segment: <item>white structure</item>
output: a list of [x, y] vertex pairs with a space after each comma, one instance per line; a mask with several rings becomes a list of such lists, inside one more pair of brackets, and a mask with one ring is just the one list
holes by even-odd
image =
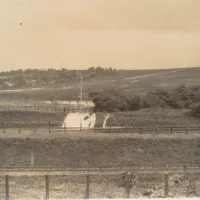
[[[96, 117], [95, 113], [85, 112], [84, 114], [82, 107], [84, 104], [84, 102], [82, 98], [83, 94], [83, 83], [82, 76], [80, 73], [80, 102], [77, 104], [74, 105], [80, 105], [80, 112], [74, 113], [68, 113], [64, 120], [62, 127], [71, 128], [80, 128], [80, 131], [83, 128], [93, 128], [95, 125], [96, 121]], [[89, 107], [93, 107], [94, 105], [93, 106], [89, 106]]]
[[111, 117], [113, 117], [115, 121], [116, 121], [116, 120], [115, 116], [111, 114], [107, 114], [105, 117], [103, 124], [103, 128], [107, 127], [106, 126], [107, 120]]
[[66, 116], [64, 121], [62, 127], [71, 128], [81, 128], [79, 127], [86, 128], [93, 128], [95, 125], [96, 120], [96, 116], [93, 112], [92, 114], [88, 113], [68, 113], [67, 116]]

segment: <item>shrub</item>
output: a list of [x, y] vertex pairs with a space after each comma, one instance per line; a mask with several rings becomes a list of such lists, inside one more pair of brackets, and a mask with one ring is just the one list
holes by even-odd
[[113, 90], [109, 90], [98, 92], [93, 92], [89, 94], [95, 105], [95, 111], [105, 112], [128, 111], [135, 111], [146, 108], [156, 108], [154, 107], [164, 108], [183, 109], [185, 108], [192, 109], [195, 104], [199, 102], [200, 98], [200, 92], [199, 87], [187, 87], [183, 85], [178, 87], [171, 90], [162, 89], [158, 89], [154, 92], [150, 92], [145, 95], [136, 95], [130, 94], [129, 96], [125, 95], [122, 91]]
[[195, 107], [194, 107], [192, 111], [192, 115], [195, 117], [196, 117], [200, 118], [200, 105], [199, 105]]

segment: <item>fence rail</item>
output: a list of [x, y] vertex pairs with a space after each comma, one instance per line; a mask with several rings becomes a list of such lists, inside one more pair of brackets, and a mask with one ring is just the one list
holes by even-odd
[[158, 174], [163, 174], [164, 182], [164, 193], [162, 197], [169, 197], [170, 188], [169, 185], [169, 180], [170, 174], [179, 173], [200, 173], [200, 164], [196, 164], [190, 165], [186, 164], [184, 165], [158, 166], [140, 167], [130, 167], [126, 168], [122, 167], [102, 168], [67, 168], [64, 166], [56, 167], [58, 166], [52, 167], [0, 167], [0, 174], [5, 177], [5, 196], [6, 200], [10, 200], [9, 180], [10, 176], [43, 176], [45, 181], [45, 200], [49, 200], [51, 193], [49, 185], [50, 185], [50, 181], [49, 176], [60, 175], [64, 176], [65, 175], [73, 175], [77, 176], [84, 175], [85, 177], [85, 192], [84, 198], [89, 200], [91, 190], [90, 186], [92, 183], [92, 176], [97, 175], [109, 175], [107, 174], [115, 175], [119, 175], [124, 178], [124, 191], [126, 198], [130, 198], [130, 193], [134, 182], [134, 186], [137, 187], [137, 178], [140, 173], [142, 174], [146, 173], [147, 174], [151, 173]]
[[0, 126], [0, 133], [4, 133], [5, 134], [11, 132], [16, 132], [20, 133], [28, 131], [33, 133], [35, 134], [43, 132], [49, 132], [49, 134], [54, 133], [60, 133], [75, 132], [79, 131], [89, 133], [93, 133], [118, 134], [122, 133], [131, 134], [171, 134], [178, 134], [182, 133], [185, 134], [200, 133], [200, 126], [195, 125], [177, 126], [167, 126], [147, 127], [143, 126], [125, 127], [110, 127], [102, 128], [96, 127], [92, 128], [78, 127], [63, 127], [59, 124], [53, 123], [45, 123], [47, 124], [41, 123], [42, 124], [30, 123], [25, 124], [21, 123], [22, 124], [15, 123], [17, 124], [10, 123], [12, 124], [6, 123], [1, 123]]
[[0, 105], [0, 111], [33, 111], [40, 112], [57, 113], [63, 113], [76, 112], [80, 111], [85, 112], [92, 112], [92, 109], [93, 108], [82, 105], [82, 107], [79, 103], [79, 105], [74, 105], [56, 106], [40, 106], [32, 105], [28, 106], [6, 105]]

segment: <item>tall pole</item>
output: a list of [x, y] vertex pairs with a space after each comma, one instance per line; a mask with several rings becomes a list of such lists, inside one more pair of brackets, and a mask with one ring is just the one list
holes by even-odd
[[82, 93], [83, 87], [82, 74], [79, 76], [81, 76], [80, 79], [81, 83], [80, 81], [80, 130], [82, 130], [82, 114], [81, 116], [82, 112]]
[[9, 200], [9, 177], [7, 174], [5, 177], [5, 186], [6, 194], [6, 198], [4, 199]]
[[79, 76], [81, 76], [80, 81], [81, 81], [80, 86], [80, 101], [82, 101], [82, 92], [83, 86], [82, 75]]

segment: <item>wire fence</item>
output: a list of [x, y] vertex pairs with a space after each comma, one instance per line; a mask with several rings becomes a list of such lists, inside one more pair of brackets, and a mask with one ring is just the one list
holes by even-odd
[[[124, 198], [131, 198], [131, 190], [138, 187], [139, 180], [138, 178], [140, 174], [147, 174], [151, 173], [155, 174], [161, 174], [163, 177], [164, 186], [163, 189], [162, 197], [170, 197], [170, 186], [169, 182], [171, 174], [177, 174], [200, 173], [200, 168], [199, 164], [195, 165], [181, 165], [156, 167], [149, 167], [115, 168], [106, 168], [108, 169], [94, 168], [90, 169], [90, 168], [81, 169], [81, 168], [76, 169], [63, 167], [0, 167], [0, 174], [5, 176], [5, 200], [9, 200], [11, 195], [10, 192], [10, 176], [23, 176], [28, 174], [28, 176], [43, 176], [45, 182], [44, 199], [49, 200], [51, 195], [50, 186], [51, 182], [50, 177], [60, 174], [60, 175], [65, 176], [72, 174], [75, 176], [85, 175], [85, 184], [84, 199], [90, 199], [93, 188], [92, 190], [92, 179], [97, 175], [116, 175], [120, 178], [122, 185], [124, 189]], [[194, 188], [192, 192], [198, 196]], [[192, 193], [190, 190], [188, 194]]]
[[37, 133], [40, 134], [43, 132], [48, 132], [49, 134], [54, 133], [60, 133], [75, 132], [79, 131], [87, 133], [95, 133], [116, 134], [125, 133], [128, 134], [170, 134], [185, 134], [200, 133], [200, 126], [196, 124], [192, 124], [180, 126], [149, 126], [145, 127], [145, 126], [123, 127], [108, 127], [104, 128], [100, 127], [91, 127], [93, 128], [87, 127], [72, 127], [62, 126], [61, 124], [53, 123], [9, 123], [1, 123], [0, 126], [0, 133], [4, 133], [5, 134], [11, 132], [15, 132], [21, 134], [22, 132], [26, 132], [28, 131], [35, 134]]

